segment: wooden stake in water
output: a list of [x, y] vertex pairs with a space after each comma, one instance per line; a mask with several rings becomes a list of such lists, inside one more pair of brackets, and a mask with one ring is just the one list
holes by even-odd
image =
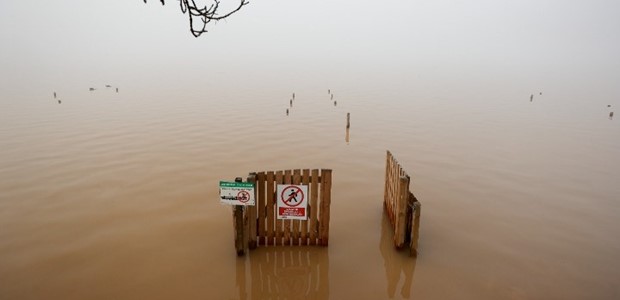
[[[242, 256], [245, 252], [244, 241], [244, 233], [243, 210], [243, 206], [239, 205], [235, 205], [233, 208], [233, 214], [235, 230], [235, 245], [236, 251], [238, 256]], [[242, 182], [242, 178], [238, 177], [235, 180], [235, 182]]]
[[350, 113], [347, 113], [347, 123], [346, 128], [349, 129], [350, 127]]

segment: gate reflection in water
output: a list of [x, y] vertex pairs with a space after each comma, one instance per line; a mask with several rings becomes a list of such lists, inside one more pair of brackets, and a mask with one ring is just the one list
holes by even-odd
[[379, 245], [379, 249], [384, 260], [384, 264], [387, 282], [387, 293], [390, 298], [394, 297], [397, 288], [403, 276], [404, 277], [401, 289], [400, 288], [401, 297], [408, 299], [411, 297], [411, 290], [413, 283], [413, 276], [417, 259], [409, 256], [409, 251], [398, 251], [394, 245], [394, 234], [387, 214], [384, 210], [382, 221], [382, 228], [381, 239]]
[[327, 248], [309, 247], [260, 247], [250, 252], [248, 256], [237, 258], [237, 266], [236, 283], [239, 294], [239, 299], [289, 299], [294, 298], [317, 299], [329, 299], [329, 261]]

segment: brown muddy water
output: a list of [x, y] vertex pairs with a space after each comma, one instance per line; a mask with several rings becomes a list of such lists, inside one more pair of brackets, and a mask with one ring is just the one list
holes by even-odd
[[[118, 94], [102, 87], [93, 92], [77, 88], [58, 105], [48, 90], [12, 94], [2, 102], [0, 134], [0, 299], [375, 299], [402, 298], [433, 299], [617, 299], [620, 295], [620, 202], [620, 128], [618, 120], [609, 119], [606, 99], [590, 100], [552, 88], [530, 101], [531, 88], [494, 89], [484, 93], [463, 88], [421, 90], [404, 84], [330, 86], [313, 83], [293, 89], [267, 86], [236, 89], [213, 86], [208, 95], [163, 88], [124, 87]], [[256, 171], [293, 168], [333, 168], [330, 247], [262, 247], [239, 259], [234, 252], [231, 208], [218, 203], [218, 182]], [[390, 149], [413, 178], [412, 189], [423, 205], [418, 259], [394, 250], [382, 207], [385, 150]], [[346, 113], [351, 112], [351, 130], [346, 132]], [[331, 87], [337, 107], [326, 92]], [[297, 94], [291, 108], [289, 102], [293, 91]]]

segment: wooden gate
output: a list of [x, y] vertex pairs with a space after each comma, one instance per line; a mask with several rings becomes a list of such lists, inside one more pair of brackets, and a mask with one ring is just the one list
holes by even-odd
[[[327, 246], [329, 238], [329, 224], [330, 214], [332, 170], [328, 169], [296, 169], [282, 171], [254, 172], [249, 175], [247, 181], [255, 184], [255, 206], [239, 207], [234, 208], [243, 212], [234, 214], [235, 234], [237, 253], [242, 256], [246, 249], [253, 249], [260, 245], [314, 245]], [[277, 184], [299, 184], [308, 186], [308, 220], [277, 220], [276, 203], [276, 188]]]
[[388, 149], [387, 153], [384, 198], [384, 206], [394, 230], [394, 243], [397, 248], [402, 248], [408, 244], [411, 256], [417, 256], [421, 204], [409, 190], [410, 182], [410, 177], [405, 171], [394, 157]]

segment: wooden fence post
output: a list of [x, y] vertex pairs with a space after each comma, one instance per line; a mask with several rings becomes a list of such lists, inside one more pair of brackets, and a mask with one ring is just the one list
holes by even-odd
[[319, 237], [318, 224], [319, 224], [318, 215], [319, 208], [318, 203], [318, 198], [319, 188], [318, 190], [319, 182], [319, 170], [314, 168], [311, 172], [310, 185], [310, 203], [309, 210], [310, 208], [309, 236], [310, 238], [309, 245], [316, 245]]
[[409, 176], [401, 176], [399, 183], [398, 196], [397, 196], [399, 200], [397, 204], [396, 222], [395, 223], [396, 227], [395, 234], [395, 244], [398, 249], [404, 246], [406, 235], [407, 230], [406, 229], [407, 219], [406, 221], [407, 212], [407, 208], [409, 184]]
[[410, 255], [416, 257], [417, 257], [418, 251], [419, 227], [421, 211], [421, 203], [415, 200], [415, 196], [411, 195], [414, 199], [413, 206], [414, 211], [413, 216], [411, 232], [410, 249]]
[[330, 209], [331, 199], [331, 184], [332, 178], [331, 169], [321, 169], [321, 201], [319, 230], [320, 238], [320, 246], [328, 246], [329, 234]]
[[[238, 257], [244, 255], [245, 251], [244, 238], [245, 234], [244, 225], [244, 211], [243, 206], [239, 205], [233, 205], [233, 215], [235, 230], [235, 246]], [[235, 180], [235, 182], [242, 182], [242, 178], [238, 177]]]
[[256, 177], [256, 173], [252, 172], [254, 173], [250, 173], [247, 179], [248, 182], [254, 184], [254, 193], [255, 205], [247, 208], [248, 214], [247, 212], [248, 218], [248, 228], [249, 238], [248, 236], [249, 244], [249, 249], [255, 249], [257, 246], [257, 207], [259, 204], [259, 200], [257, 196]]

